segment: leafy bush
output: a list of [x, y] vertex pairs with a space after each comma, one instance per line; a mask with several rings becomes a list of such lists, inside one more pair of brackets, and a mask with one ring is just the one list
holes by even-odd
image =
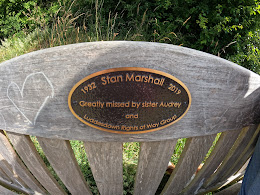
[[33, 51], [41, 49], [41, 42], [46, 39], [47, 33], [46, 35], [46, 31], [39, 31], [37, 28], [36, 30], [30, 33], [21, 32], [17, 33], [10, 38], [9, 39], [5, 39], [1, 41], [0, 50], [0, 62], [2, 62], [23, 54]]
[[243, 64], [243, 66], [259, 74], [260, 74], [260, 30], [258, 29], [257, 31], [253, 32], [249, 32], [247, 37], [240, 37], [240, 44], [237, 44], [236, 47], [236, 51], [234, 55], [229, 56], [229, 60], [234, 62], [238, 64]]
[[[50, 18], [49, 16], [51, 12], [55, 12], [56, 10], [51, 9], [50, 6], [55, 0], [48, 1], [36, 0], [0, 0], [0, 27], [1, 25], [0, 34], [0, 39], [3, 39], [12, 36], [12, 35], [21, 31], [27, 31], [31, 32], [37, 28], [42, 27], [49, 22]], [[36, 20], [29, 20], [33, 17]]]
[[14, 34], [22, 30], [31, 32], [36, 29], [49, 29], [50, 41], [48, 46], [54, 46], [76, 42], [89, 41], [114, 40], [150, 41], [167, 43], [184, 46], [207, 52], [228, 59], [253, 70], [257, 71], [257, 65], [260, 61], [256, 59], [258, 53], [259, 43], [259, 33], [255, 34], [260, 24], [260, 0], [242, 0], [232, 1], [204, 0], [200, 1], [190, 0], [178, 0], [174, 1], [166, 0], [149, 0], [151, 1], [139, 0], [134, 1], [126, 0], [54, 0], [50, 1], [34, 0], [0, 0], [0, 22], [1, 28], [0, 35], [0, 39]]
[[[260, 23], [260, 0], [240, 0], [234, 1], [204, 0], [200, 1], [190, 0], [178, 0], [174, 1], [166, 0], [153, 0], [149, 1], [139, 0], [134, 1], [124, 0], [94, 0], [77, 0], [72, 7], [72, 13], [85, 13], [85, 17], [82, 17], [77, 20], [78, 25], [84, 24], [88, 32], [95, 33], [90, 36], [96, 36], [95, 40], [108, 40], [121, 39], [161, 42], [184, 46], [207, 52], [233, 61], [250, 69], [255, 70], [257, 61], [255, 58], [258, 52], [259, 36], [254, 34], [259, 27]], [[253, 52], [249, 51], [254, 48]]]

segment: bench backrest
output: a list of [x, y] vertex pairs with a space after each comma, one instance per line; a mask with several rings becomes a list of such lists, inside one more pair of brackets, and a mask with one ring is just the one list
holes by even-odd
[[[38, 141], [48, 160], [59, 177], [70, 193], [75, 194], [91, 194], [89, 187], [81, 172], [70, 144], [69, 140], [78, 140], [83, 141], [90, 166], [100, 194], [123, 194], [123, 177], [122, 146], [123, 142], [140, 142], [139, 160], [135, 180], [134, 194], [155, 194], [161, 181], [179, 138], [187, 138], [185, 146], [177, 165], [162, 192], [164, 194], [190, 194], [205, 193], [219, 188], [241, 178], [245, 169], [244, 165], [250, 157], [259, 134], [260, 106], [260, 76], [254, 73], [228, 61], [209, 54], [182, 47], [156, 43], [114, 41], [116, 42], [98, 42], [69, 45], [42, 50], [21, 56], [0, 64], [0, 129], [5, 130], [0, 133], [0, 186], [30, 194], [37, 193], [64, 194], [64, 191], [48, 169], [35, 148], [30, 136], [36, 136]], [[136, 70], [147, 73], [154, 85], [147, 90], [137, 88], [148, 84], [122, 84], [125, 88], [134, 85], [133, 92], [143, 91], [141, 95], [145, 96], [139, 103], [149, 102], [151, 95], [153, 100], [164, 98], [170, 102], [159, 90], [165, 80], [176, 78], [176, 88], [166, 87], [177, 95], [177, 84], [183, 87], [182, 91], [187, 93], [185, 102], [172, 100], [179, 115], [174, 118], [165, 118], [169, 124], [164, 126], [162, 118], [158, 119], [159, 115], [165, 110], [158, 110], [152, 115], [155, 127], [147, 131], [141, 132], [142, 121], [149, 119], [140, 117], [140, 113], [148, 116], [156, 108], [132, 108], [131, 112], [138, 110], [139, 118], [135, 120], [136, 113], [127, 113], [132, 119], [133, 128], [125, 130], [117, 110], [112, 112], [110, 116], [100, 108], [89, 108], [93, 118], [82, 117], [78, 114], [81, 110], [74, 109], [73, 104], [81, 105], [77, 101], [92, 88], [82, 88], [82, 93], [77, 92], [72, 102], [72, 93], [77, 89], [73, 86], [97, 80], [98, 76], [105, 74], [100, 86], [120, 82], [123, 77], [107, 78], [107, 73], [111, 74], [119, 70], [131, 77], [130, 72]], [[128, 97], [131, 104], [133, 97], [125, 96], [120, 93], [122, 86], [117, 90], [111, 86], [106, 93], [94, 92], [88, 97], [110, 98], [110, 102], [122, 97], [126, 103]], [[117, 132], [104, 125], [95, 121], [93, 115], [100, 119], [111, 118], [120, 125]], [[204, 160], [216, 137], [219, 132], [222, 132], [209, 157]], [[187, 104], [184, 110], [178, 112], [178, 103]], [[95, 106], [101, 106], [102, 100], [96, 99]], [[202, 162], [204, 162], [202, 169], [194, 174]], [[120, 108], [124, 114], [127, 109], [124, 104], [125, 108]], [[135, 132], [134, 125], [141, 131]], [[140, 82], [140, 78], [134, 78], [136, 82]], [[161, 127], [155, 125], [161, 122]], [[6, 189], [0, 187], [3, 193]], [[87, 110], [87, 106], [80, 106]], [[159, 91], [156, 95], [153, 90]], [[233, 179], [229, 180], [232, 175]]]

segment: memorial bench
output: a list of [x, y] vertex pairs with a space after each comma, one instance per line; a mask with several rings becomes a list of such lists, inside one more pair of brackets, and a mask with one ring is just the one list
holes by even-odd
[[[252, 153], [259, 134], [260, 96], [260, 76], [224, 59], [184, 47], [155, 43], [114, 41], [86, 43], [62, 46], [33, 52], [13, 59], [0, 64], [0, 146], [0, 194], [15, 194], [19, 192], [26, 194], [67, 194], [49, 171], [32, 142], [31, 135], [36, 137], [48, 160], [58, 176], [71, 194], [91, 194], [89, 187], [81, 172], [70, 144], [69, 140], [78, 140], [83, 141], [90, 166], [100, 194], [123, 194], [123, 180], [122, 143], [127, 142], [140, 142], [139, 159], [135, 179], [134, 194], [155, 194], [162, 179], [179, 138], [187, 138], [185, 146], [178, 162], [161, 194], [203, 194], [217, 190], [227, 185], [232, 186], [216, 193], [223, 194], [233, 194], [228, 189], [235, 189], [234, 194], [238, 192], [240, 184], [235, 182], [242, 178], [248, 161]], [[217, 135], [218, 139], [208, 158], [204, 160]], [[197, 170], [203, 161], [202, 169]]]

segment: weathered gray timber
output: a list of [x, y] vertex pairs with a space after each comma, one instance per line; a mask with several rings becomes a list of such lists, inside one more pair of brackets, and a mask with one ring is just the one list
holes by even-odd
[[[125, 176], [123, 172], [123, 142], [140, 142], [139, 156], [134, 185], [132, 190], [135, 195], [150, 195], [160, 192], [164, 194], [202, 194], [220, 189], [228, 184], [236, 184], [219, 193], [228, 195], [239, 191], [240, 183], [235, 183], [242, 178], [248, 161], [254, 150], [255, 145], [260, 133], [260, 76], [248, 70], [221, 58], [191, 49], [166, 44], [137, 42], [114, 41], [116, 42], [98, 42], [69, 45], [36, 51], [13, 59], [0, 64], [0, 194], [12, 194], [19, 192], [26, 194], [92, 194], [92, 185], [83, 175], [71, 146], [71, 140], [83, 140], [86, 155], [100, 195], [120, 195], [124, 193]], [[106, 102], [102, 102], [98, 99], [92, 104], [85, 94], [97, 87], [95, 82], [101, 79], [105, 85], [122, 81], [122, 75], [117, 72], [118, 68], [127, 71], [140, 70], [134, 79], [129, 77], [129, 82], [134, 82], [135, 95], [129, 93], [126, 98], [119, 91], [123, 89], [129, 90], [124, 84], [119, 87], [112, 86], [108, 89], [103, 88], [109, 99], [107, 111], [101, 112]], [[147, 109], [142, 113], [155, 122], [138, 127], [134, 126], [142, 119], [136, 107], [124, 116], [118, 110], [126, 108], [129, 95], [135, 98], [141, 92], [143, 97], [138, 103]], [[187, 138], [182, 154], [168, 180], [163, 182], [167, 165], [176, 148], [178, 138]], [[131, 127], [125, 127], [125, 131], [106, 131], [110, 121], [101, 122], [89, 117], [83, 110], [95, 106], [89, 113], [101, 120], [110, 118], [116, 121], [123, 117], [125, 121], [131, 120]], [[159, 122], [154, 120], [165, 111], [159, 106], [155, 115], [149, 115], [159, 102], [159, 95], [176, 107], [176, 113], [165, 118]], [[116, 102], [116, 96], [123, 97], [121, 106], [111, 109], [112, 101]], [[163, 87], [165, 93], [169, 91], [177, 95], [170, 96], [156, 92], [156, 87]], [[147, 90], [140, 82], [152, 83], [153, 90], [146, 94]], [[100, 91], [96, 90], [90, 96], [102, 98]], [[72, 105], [82, 106], [81, 110], [73, 112]], [[71, 101], [72, 91], [78, 101]], [[141, 71], [149, 69], [147, 78]], [[145, 131], [149, 126], [156, 131], [150, 132]], [[42, 150], [48, 161], [38, 153]], [[38, 141], [40, 146], [33, 142], [31, 136]], [[104, 113], [109, 113], [109, 118], [104, 117]], [[185, 91], [185, 96], [177, 96]], [[95, 123], [99, 123], [99, 128], [95, 128]], [[214, 145], [208, 157], [209, 149]], [[182, 105], [185, 109], [177, 110]], [[80, 111], [83, 115], [76, 115]], [[117, 125], [110, 127], [116, 129]], [[142, 128], [145, 130], [137, 133]], [[112, 109], [118, 109], [115, 113]]]
[[0, 162], [1, 178], [2, 178], [6, 181], [10, 183], [12, 183], [16, 185], [21, 187], [21, 184], [24, 185], [26, 184], [16, 175], [14, 175], [12, 168], [3, 157], [0, 153]]
[[[205, 163], [202, 168], [195, 177], [189, 184], [185, 189], [183, 193], [186, 194], [190, 194], [194, 192], [199, 192], [197, 191], [201, 188], [205, 181], [205, 178], [207, 178], [214, 173], [215, 169], [216, 170], [232, 147], [237, 138], [240, 133], [240, 129], [236, 131], [224, 132], [219, 139], [211, 154]], [[244, 128], [244, 132], [247, 132], [248, 128]]]
[[56, 195], [65, 194], [64, 190], [63, 190], [55, 179], [49, 172], [45, 164], [38, 153], [33, 144], [29, 136], [25, 135], [21, 135], [14, 133], [7, 133], [8, 137], [19, 155], [28, 168], [33, 174], [36, 178], [43, 186], [46, 190], [52, 194], [58, 194]]
[[4, 164], [3, 162], [3, 158], [0, 154], [0, 178], [2, 178], [6, 181], [11, 183], [12, 181], [11, 180], [5, 172], [4, 170], [2, 169], [6, 169], [6, 168], [5, 164], [4, 167], [4, 168], [3, 167], [2, 165]]
[[[23, 181], [20, 185], [20, 188], [29, 188], [36, 193], [46, 193], [46, 192], [42, 186], [40, 184], [33, 176], [28, 170], [20, 159], [17, 155], [6, 137], [2, 131], [0, 133], [0, 146], [1, 150], [0, 151], [1, 155], [4, 159], [4, 160], [11, 169], [8, 170], [13, 171], [12, 175], [14, 176], [13, 178], [17, 177], [18, 176]], [[16, 183], [19, 183], [19, 180], [16, 180]]]
[[217, 193], [215, 194], [218, 195], [237, 195], [239, 192], [242, 184], [241, 183], [237, 183], [233, 185], [224, 190]]
[[156, 142], [151, 142], [141, 143], [140, 150], [140, 157], [139, 159], [137, 172], [135, 182], [135, 189], [134, 193], [137, 194], [147, 194], [151, 195], [155, 193], [159, 185], [171, 157], [174, 152], [174, 150], [177, 140], [170, 140], [172, 141]]
[[[204, 185], [208, 187], [209, 186], [215, 186], [218, 182], [223, 181], [224, 181], [232, 175], [236, 171], [243, 166], [248, 159], [251, 155], [253, 150], [252, 146], [256, 144], [252, 144], [252, 142], [256, 142], [258, 138], [260, 127], [257, 128], [257, 126], [252, 126], [245, 134], [241, 134], [234, 144], [232, 148], [226, 156], [221, 165], [218, 169], [218, 171], [214, 173], [211, 177]], [[229, 163], [229, 162], [233, 162], [234, 163]]]
[[0, 191], [2, 195], [14, 195], [17, 194], [5, 188], [0, 185]]
[[164, 189], [163, 194], [169, 194], [173, 195], [175, 194], [179, 194], [188, 183], [205, 157], [209, 149], [212, 145], [213, 142], [216, 135], [211, 135], [209, 136], [204, 136], [200, 137], [190, 138], [186, 141], [185, 147], [179, 160], [177, 165], [167, 183]]
[[70, 141], [64, 140], [49, 139], [37, 137], [38, 140], [49, 161], [59, 177], [73, 195], [84, 194], [92, 194], [89, 189], [87, 184], [81, 172], [76, 160], [72, 149], [69, 142]]
[[[34, 52], [10, 60], [0, 65], [0, 118], [2, 129], [22, 134], [28, 134], [43, 137], [92, 141], [131, 141], [135, 140], [142, 141], [156, 141], [176, 138], [208, 135], [218, 133], [219, 129], [222, 131], [233, 130], [259, 123], [259, 116], [260, 102], [254, 100], [259, 99], [260, 80], [259, 76], [233, 63], [215, 56], [187, 48], [165, 44], [136, 42], [96, 42], [63, 46]], [[119, 135], [101, 131], [83, 124], [73, 116], [68, 108], [68, 95], [73, 86], [79, 81], [89, 75], [98, 71], [119, 67], [133, 67], [150, 68], [171, 74], [183, 82], [190, 91], [192, 99], [191, 108], [182, 120], [171, 126], [159, 131], [137, 135]]]
[[123, 148], [122, 143], [118, 142], [109, 142], [105, 143], [97, 142], [84, 142], [86, 152], [90, 165], [92, 172], [96, 182], [98, 188], [101, 195], [106, 195], [123, 194], [123, 158], [122, 160], [123, 154]]

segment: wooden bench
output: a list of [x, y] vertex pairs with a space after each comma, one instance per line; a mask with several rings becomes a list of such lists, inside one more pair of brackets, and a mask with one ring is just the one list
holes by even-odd
[[[254, 73], [226, 60], [199, 51], [172, 45], [155, 43], [114, 41], [116, 42], [102, 42], [84, 43], [57, 47], [33, 52], [13, 59], [0, 64], [0, 132], [0, 194], [14, 194], [20, 192], [27, 194], [66, 194], [64, 190], [56, 180], [43, 161], [31, 140], [32, 136], [36, 137], [48, 160], [58, 176], [71, 194], [91, 194], [88, 184], [81, 172], [70, 144], [69, 140], [78, 140], [83, 141], [90, 166], [100, 194], [123, 194], [123, 182], [122, 143], [127, 142], [140, 142], [139, 160], [135, 179], [134, 194], [155, 194], [158, 187], [165, 173], [169, 161], [174, 151], [176, 143], [179, 138], [187, 138], [185, 146], [178, 162], [161, 194], [204, 194], [218, 189], [229, 184], [236, 183], [235, 194], [239, 188], [238, 180], [243, 176], [246, 165], [252, 153], [259, 134], [260, 96], [260, 76]], [[173, 76], [186, 85], [191, 97], [190, 107], [178, 121], [165, 127], [147, 132], [135, 132], [131, 130], [120, 132], [107, 131], [103, 128], [99, 129], [91, 127], [80, 118], [75, 117], [68, 106], [68, 97], [72, 89], [81, 79], [100, 71], [123, 67], [135, 67], [156, 70]], [[201, 170], [194, 174], [204, 160], [218, 133], [221, 134], [213, 150], [202, 166]], [[232, 194], [223, 191], [219, 194]]]

